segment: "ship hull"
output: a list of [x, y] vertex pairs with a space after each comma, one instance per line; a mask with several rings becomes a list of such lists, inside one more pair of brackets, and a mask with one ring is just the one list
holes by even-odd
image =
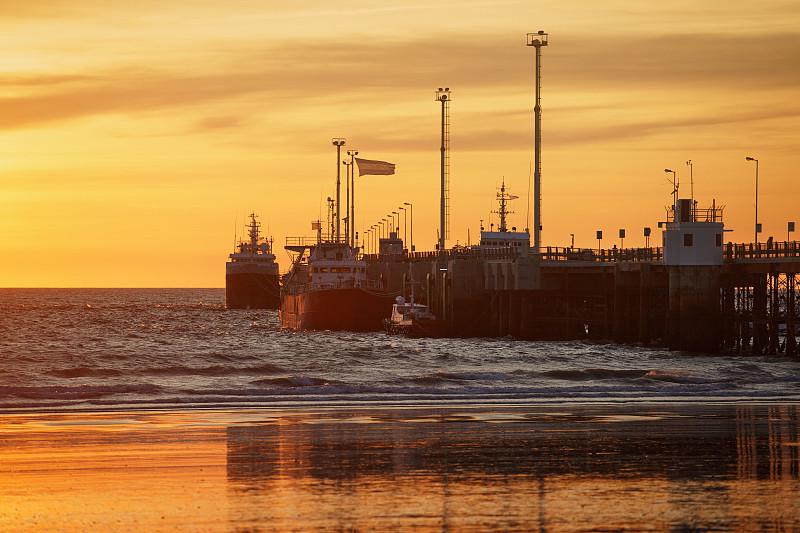
[[283, 294], [280, 315], [282, 327], [299, 330], [334, 330], [364, 332], [383, 330], [382, 318], [392, 311], [393, 296], [369, 291], [356, 287], [321, 290], [311, 290], [295, 294]]
[[233, 309], [280, 309], [280, 296], [279, 277], [276, 269], [271, 269], [258, 265], [251, 265], [241, 264], [232, 269], [230, 264], [226, 273], [226, 307]]

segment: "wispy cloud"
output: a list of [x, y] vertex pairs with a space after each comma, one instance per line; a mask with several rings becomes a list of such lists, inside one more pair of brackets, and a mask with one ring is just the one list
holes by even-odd
[[[441, 84], [490, 95], [497, 101], [491, 113], [509, 112], [507, 94], [528, 94], [532, 89], [531, 53], [518, 39], [488, 35], [448, 35], [407, 41], [364, 42], [339, 40], [322, 47], [315, 43], [289, 42], [263, 49], [236, 49], [207, 63], [204, 70], [188, 76], [179, 68], [171, 68], [168, 58], [145, 68], [138, 64], [112, 71], [88, 71], [70, 75], [55, 73], [37, 77], [8, 74], [0, 82], [30, 89], [27, 95], [0, 99], [0, 129], [9, 130], [103, 114], [134, 114], [144, 110], [188, 110], [200, 105], [194, 122], [199, 130], [247, 125], [234, 111], [208, 112], [207, 103], [227, 103], [244, 96], [257, 98], [253, 113], [302, 111], [311, 106], [325, 107], [348, 104], [354, 113], [369, 105], [373, 121], [390, 116], [393, 107], [423, 96]], [[684, 94], [731, 98], [742, 102], [756, 86], [776, 90], [800, 87], [800, 69], [787, 67], [800, 63], [800, 35], [779, 34], [745, 47], [732, 36], [709, 35], [611, 38], [599, 45], [585, 36], [552, 41], [544, 56], [545, 95], [570, 94], [558, 100], [563, 106], [573, 106], [589, 97], [598, 109], [610, 105], [603, 95], [621, 91]], [[793, 112], [777, 102], [760, 102], [759, 116]], [[621, 120], [618, 131], [644, 132], [652, 122], [645, 120], [637, 123]], [[728, 115], [707, 120], [729, 121]]]

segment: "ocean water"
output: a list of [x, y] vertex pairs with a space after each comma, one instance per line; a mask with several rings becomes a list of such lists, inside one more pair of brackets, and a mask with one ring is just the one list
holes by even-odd
[[280, 329], [278, 311], [226, 310], [223, 289], [0, 289], [0, 408], [2, 412], [29, 411], [39, 412], [144, 409], [187, 409], [330, 406], [414, 406], [596, 404], [716, 402], [793, 403], [800, 401], [800, 359], [783, 357], [715, 356], [669, 351], [660, 347], [620, 345], [609, 342], [529, 342], [511, 338], [415, 339], [381, 333], [295, 332]]

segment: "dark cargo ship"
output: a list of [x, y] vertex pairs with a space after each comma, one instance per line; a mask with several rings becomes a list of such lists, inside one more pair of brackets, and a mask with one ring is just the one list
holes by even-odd
[[234, 309], [278, 309], [280, 304], [279, 268], [272, 250], [272, 240], [260, 242], [259, 230], [260, 224], [256, 219], [255, 213], [251, 213], [248, 237], [249, 241], [242, 241], [237, 246], [238, 250], [230, 255], [230, 261], [226, 263], [226, 307]]

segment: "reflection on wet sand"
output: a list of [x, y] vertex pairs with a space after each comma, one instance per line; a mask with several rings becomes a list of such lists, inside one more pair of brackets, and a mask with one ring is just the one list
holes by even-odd
[[564, 531], [611, 530], [652, 531], [713, 530], [731, 531], [800, 530], [800, 452], [798, 406], [639, 406], [559, 407], [372, 408], [304, 411], [286, 410], [24, 415], [0, 416], [0, 531], [198, 531], [227, 532], [316, 531]]
[[694, 528], [748, 531], [754, 528], [780, 529], [796, 527], [800, 520], [798, 472], [798, 422], [796, 406], [770, 407], [721, 407], [706, 411], [688, 408], [613, 410], [590, 408], [553, 413], [508, 411], [495, 413], [450, 410], [436, 414], [408, 410], [373, 413], [340, 413], [325, 420], [287, 417], [266, 425], [232, 426], [227, 429], [229, 494], [233, 516], [259, 526], [259, 532], [303, 527], [337, 530], [552, 530], [617, 529], [669, 531]]

